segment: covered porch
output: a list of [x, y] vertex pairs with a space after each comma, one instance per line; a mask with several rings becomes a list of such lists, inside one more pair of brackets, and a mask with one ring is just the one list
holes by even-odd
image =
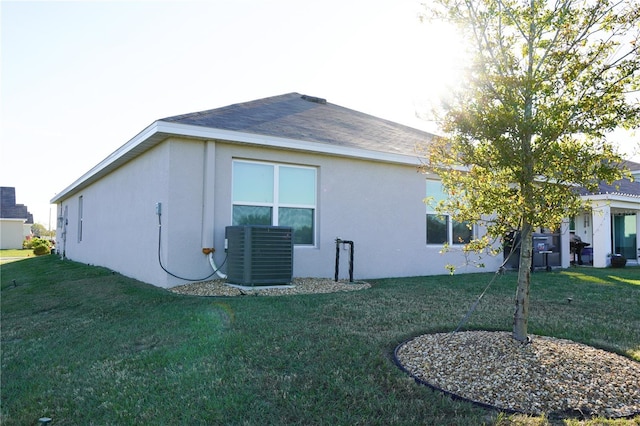
[[605, 267], [610, 266], [612, 256], [621, 255], [627, 259], [627, 265], [637, 265], [640, 260], [640, 236], [637, 232], [640, 228], [640, 197], [636, 195], [604, 194], [587, 196], [591, 206], [591, 210], [584, 211], [582, 215], [576, 216], [573, 221], [572, 231], [585, 243], [590, 244], [582, 250], [582, 259], [584, 264], [591, 264], [595, 267]]

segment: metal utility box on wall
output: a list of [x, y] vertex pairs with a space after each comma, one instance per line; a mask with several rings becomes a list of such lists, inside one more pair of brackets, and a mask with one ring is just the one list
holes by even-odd
[[292, 281], [293, 267], [293, 231], [292, 227], [275, 226], [245, 225], [247, 226], [227, 226], [225, 232], [225, 237], [227, 241], [227, 281], [232, 284], [245, 285], [267, 285], [288, 284]]

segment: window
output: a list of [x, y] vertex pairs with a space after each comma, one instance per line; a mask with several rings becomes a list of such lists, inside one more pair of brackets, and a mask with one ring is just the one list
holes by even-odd
[[78, 201], [78, 242], [82, 242], [83, 222], [83, 196], [79, 196]]
[[235, 160], [233, 164], [233, 177], [232, 200], [233, 204], [232, 217], [232, 225], [262, 225], [289, 226], [294, 229], [294, 243], [300, 245], [314, 245], [316, 200], [316, 169], [312, 167], [296, 166]]
[[436, 207], [440, 201], [446, 199], [446, 194], [443, 189], [441, 182], [437, 181], [427, 180], [426, 183], [427, 207], [426, 220], [426, 244], [464, 244], [470, 242], [473, 236], [473, 231], [469, 226], [467, 222], [459, 222], [452, 220], [448, 214], [440, 214], [435, 211]]

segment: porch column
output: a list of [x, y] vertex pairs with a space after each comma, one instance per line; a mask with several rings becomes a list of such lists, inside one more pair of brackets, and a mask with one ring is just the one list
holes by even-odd
[[595, 201], [592, 209], [593, 249], [593, 266], [602, 268], [608, 266], [609, 260], [609, 256], [611, 253], [611, 232], [612, 228], [611, 217], [611, 209], [609, 204], [605, 201]]
[[570, 225], [570, 221], [568, 218], [564, 218], [561, 224], [560, 235], [561, 268], [569, 268], [572, 257], [570, 249], [570, 231], [569, 233]]
[[636, 212], [636, 259], [639, 265], [640, 263], [640, 210]]

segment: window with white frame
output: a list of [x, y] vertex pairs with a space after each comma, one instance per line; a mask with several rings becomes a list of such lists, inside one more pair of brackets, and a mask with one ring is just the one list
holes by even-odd
[[432, 180], [426, 180], [427, 207], [426, 218], [426, 244], [464, 244], [470, 242], [473, 237], [473, 231], [466, 222], [458, 222], [454, 220], [447, 214], [443, 214], [436, 212], [436, 207], [441, 200], [445, 200], [447, 196], [440, 181]]
[[316, 182], [317, 178], [316, 168], [311, 167], [269, 163], [240, 160], [233, 160], [232, 214], [232, 225], [262, 225], [289, 226], [294, 229], [294, 243], [298, 245], [315, 245]]

